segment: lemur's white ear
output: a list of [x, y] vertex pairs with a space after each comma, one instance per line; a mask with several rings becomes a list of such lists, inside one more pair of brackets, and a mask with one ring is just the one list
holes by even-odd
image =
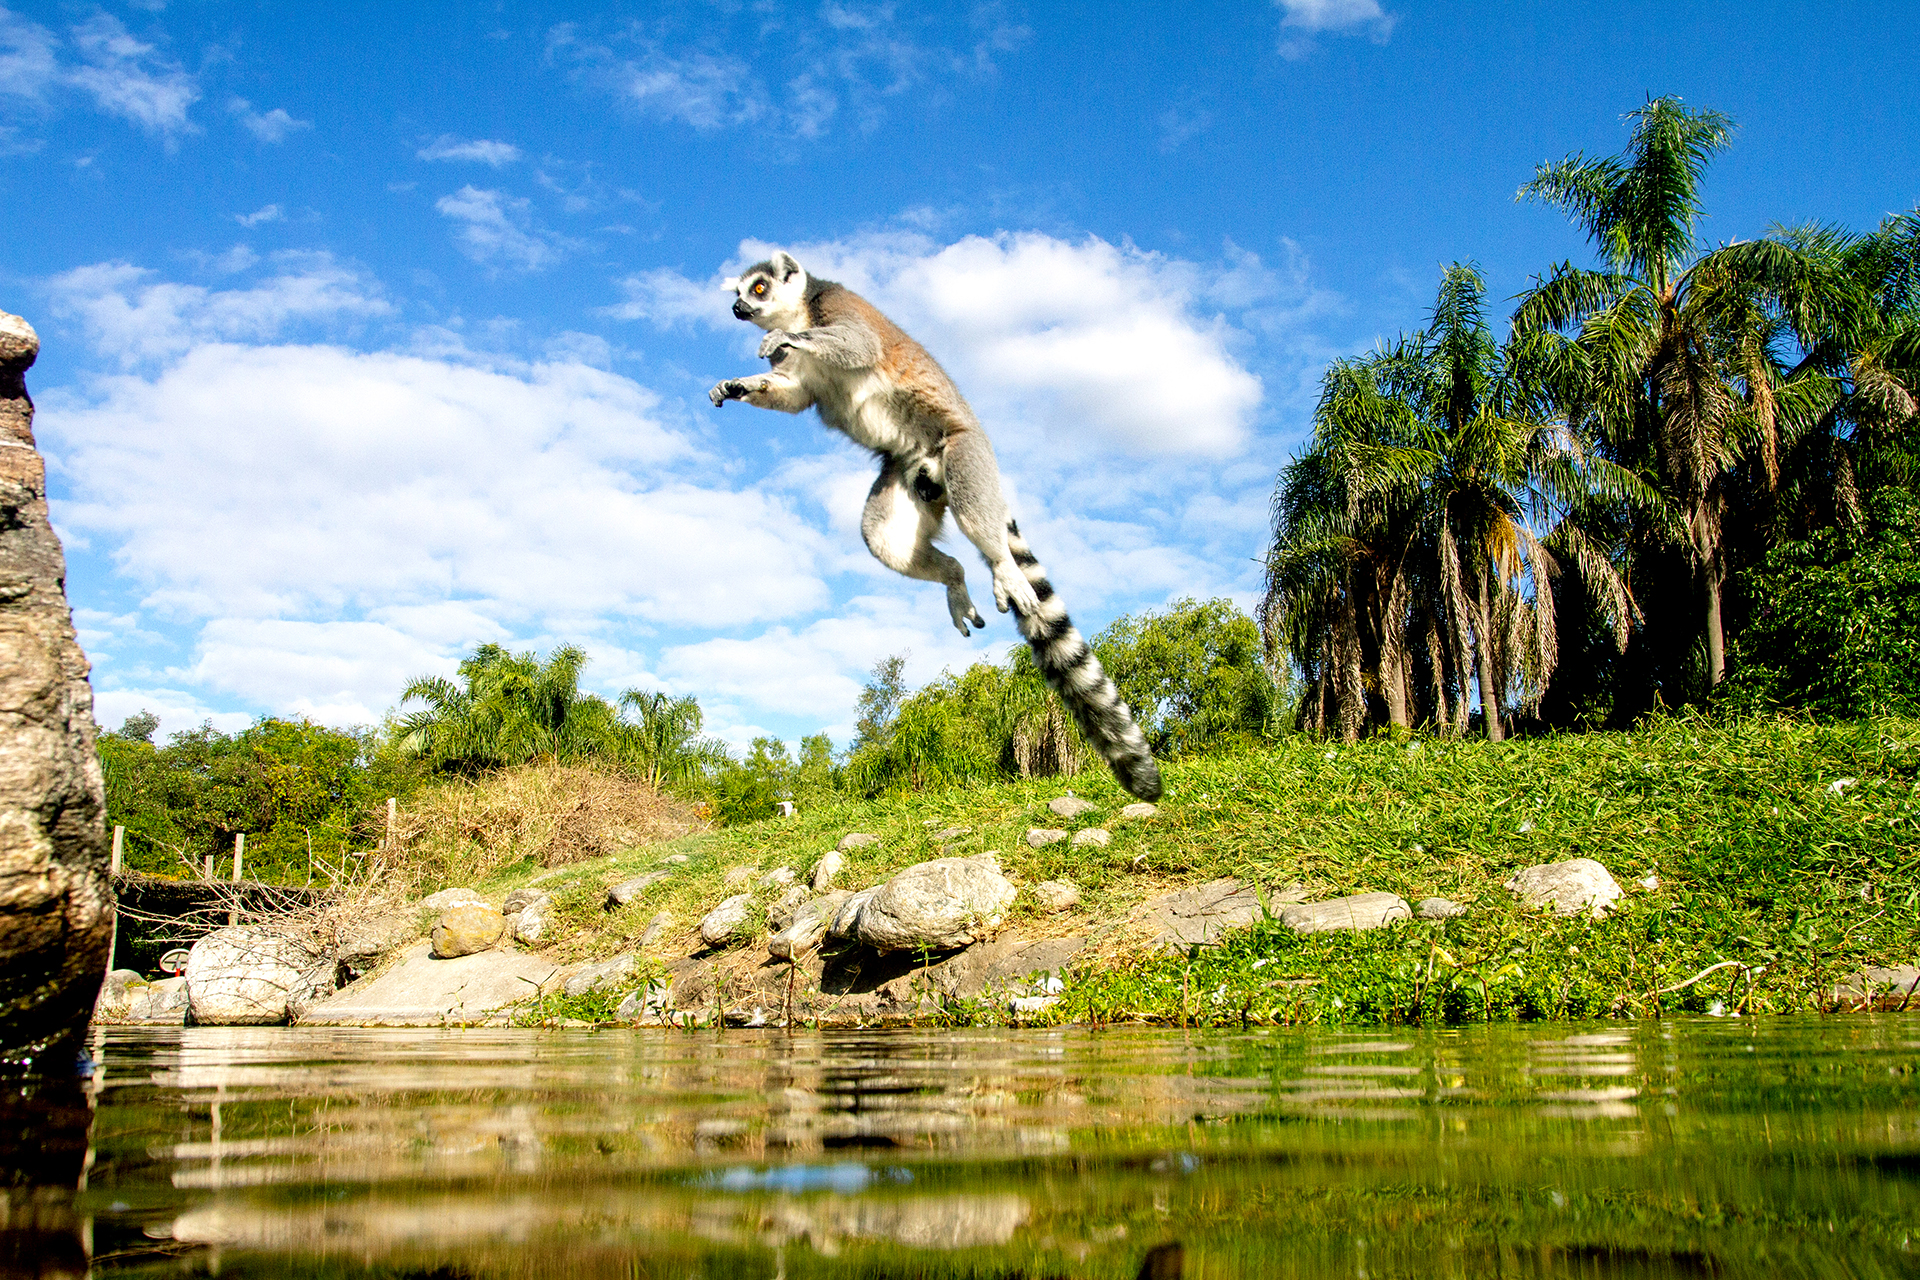
[[777, 250], [771, 255], [770, 264], [781, 280], [785, 281], [802, 270], [799, 263], [790, 255], [783, 250]]

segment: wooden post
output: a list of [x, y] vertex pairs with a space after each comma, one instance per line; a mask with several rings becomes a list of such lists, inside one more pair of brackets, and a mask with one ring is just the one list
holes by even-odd
[[123, 845], [125, 829], [123, 825], [115, 825], [113, 829], [111, 855], [110, 874], [114, 876], [121, 874], [123, 857]]
[[245, 842], [245, 833], [238, 833], [235, 838], [235, 844], [232, 880], [237, 883], [243, 879], [243, 865]]
[[305, 829], [308, 867], [306, 882], [309, 887], [312, 883], [313, 869], [313, 853], [311, 828]]
[[390, 796], [386, 802], [386, 830], [384, 846], [389, 852], [393, 846], [397, 817], [397, 805], [396, 798]]
[[204, 862], [204, 879], [210, 882], [214, 879], [214, 855], [206, 854]]

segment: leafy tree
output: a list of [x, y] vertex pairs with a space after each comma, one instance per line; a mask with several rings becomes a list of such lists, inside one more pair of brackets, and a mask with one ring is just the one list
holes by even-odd
[[605, 701], [578, 688], [579, 675], [588, 658], [575, 646], [561, 646], [542, 663], [533, 652], [514, 654], [497, 645], [484, 644], [459, 664], [459, 684], [437, 677], [422, 677], [410, 683], [402, 693], [402, 705], [419, 700], [425, 707], [399, 719], [398, 743], [403, 751], [430, 759], [436, 767], [469, 774], [500, 766], [549, 759], [573, 763], [606, 752], [620, 735], [616, 713]]
[[1164, 612], [1119, 618], [1094, 640], [1096, 652], [1134, 714], [1156, 755], [1174, 757], [1231, 741], [1258, 738], [1271, 730], [1278, 693], [1263, 663], [1261, 638], [1255, 622], [1226, 599], [1198, 602], [1190, 598], [1177, 601]]
[[703, 717], [697, 699], [691, 696], [675, 698], [664, 693], [630, 689], [621, 695], [620, 705], [637, 713], [638, 723], [622, 725], [615, 752], [657, 790], [697, 786], [728, 758], [722, 744], [701, 736]]
[[907, 694], [903, 674], [906, 654], [888, 656], [876, 664], [858, 698], [859, 717], [851, 750], [856, 751], [870, 744], [883, 744], [891, 732], [893, 717]]

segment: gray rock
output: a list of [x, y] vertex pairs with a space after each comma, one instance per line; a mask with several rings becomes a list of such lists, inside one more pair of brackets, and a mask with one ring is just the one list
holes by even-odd
[[139, 971], [122, 969], [108, 972], [102, 982], [93, 1013], [94, 1021], [116, 1022], [130, 1018], [137, 993], [140, 1003], [145, 1004], [147, 982]]
[[1070, 794], [1050, 800], [1048, 807], [1058, 817], [1069, 820], [1097, 809], [1098, 806]]
[[1865, 966], [1843, 977], [1834, 984], [1829, 1003], [1843, 1009], [1854, 1008], [1896, 1009], [1911, 1008], [1920, 1003], [1920, 968], [1913, 965]]
[[472, 889], [457, 887], [442, 890], [428, 896], [416, 904], [416, 909], [440, 913], [454, 906], [469, 903], [486, 904], [486, 899]]
[[704, 917], [698, 928], [703, 941], [710, 947], [719, 947], [732, 940], [744, 926], [751, 912], [753, 901], [751, 894], [739, 894], [726, 899]]
[[661, 859], [662, 864], [671, 866], [684, 865], [690, 861], [689, 855], [678, 853], [668, 855]]
[[566, 996], [573, 997], [615, 987], [633, 974], [637, 966], [637, 956], [631, 952], [625, 952], [604, 961], [586, 966], [566, 978], [561, 989]]
[[836, 849], [823, 855], [815, 867], [811, 877], [811, 887], [816, 894], [824, 893], [831, 889], [834, 881], [844, 868], [846, 861], [845, 856]]
[[261, 926], [233, 926], [214, 931], [197, 940], [190, 952], [185, 975], [191, 1021], [203, 1025], [263, 1025], [284, 1023], [309, 1002], [332, 991], [333, 967], [291, 931]]
[[1196, 945], [1212, 945], [1228, 930], [1247, 926], [1262, 918], [1263, 910], [1257, 890], [1252, 886], [1234, 878], [1222, 878], [1202, 885], [1157, 896], [1144, 903], [1141, 910], [1151, 923], [1157, 923], [1162, 931], [1151, 941], [1150, 946], [1180, 950]]
[[884, 886], [878, 885], [849, 894], [835, 913], [828, 928], [828, 936], [838, 940], [851, 940], [860, 913], [872, 897]]
[[759, 873], [756, 867], [741, 865], [727, 869], [723, 878], [724, 887], [732, 888], [749, 883], [754, 880]]
[[1120, 811], [1120, 816], [1129, 819], [1142, 819], [1150, 817], [1157, 813], [1157, 806], [1149, 802], [1136, 802], [1124, 806]]
[[633, 991], [625, 997], [615, 1011], [615, 1019], [624, 1022], [639, 1022], [650, 1025], [657, 1025], [665, 1021], [665, 1016], [670, 1007], [669, 987], [663, 983], [652, 983], [642, 990]]
[[790, 868], [782, 866], [767, 873], [759, 879], [757, 887], [763, 890], [773, 888], [779, 888], [794, 885], [798, 878], [797, 874]]
[[184, 976], [165, 979], [146, 985], [130, 1005], [128, 1016], [133, 1019], [179, 1025], [183, 1022], [188, 1008], [188, 993]]
[[535, 997], [551, 987], [559, 971], [552, 963], [524, 953], [498, 950], [447, 960], [431, 959], [428, 942], [409, 946], [393, 969], [358, 981], [300, 1012], [299, 1021], [304, 1024], [347, 1025], [422, 1025], [479, 1021], [507, 1006]]
[[1431, 897], [1418, 902], [1414, 912], [1421, 920], [1441, 920], [1466, 914], [1468, 909], [1464, 905], [1443, 897]]
[[1579, 858], [1525, 868], [1503, 886], [1528, 906], [1551, 905], [1557, 915], [1568, 916], [1588, 912], [1596, 918], [1604, 915], [1623, 894], [1623, 890], [1603, 865], [1593, 859]]
[[513, 919], [512, 935], [515, 940], [523, 944], [535, 944], [550, 938], [554, 927], [553, 905], [550, 899], [543, 895], [540, 898], [524, 906]]
[[968, 946], [991, 933], [1015, 898], [1017, 890], [988, 858], [941, 858], [909, 867], [888, 881], [862, 906], [852, 932], [856, 940], [879, 951], [910, 950], [945, 950]]
[[612, 886], [608, 891], [604, 905], [606, 909], [611, 910], [629, 905], [640, 898], [649, 888], [670, 878], [672, 873], [667, 870], [655, 870], [622, 881]]
[[1393, 921], [1412, 918], [1412, 910], [1403, 899], [1392, 893], [1377, 892], [1343, 897], [1320, 902], [1293, 904], [1282, 907], [1278, 913], [1279, 920], [1297, 933], [1313, 933], [1340, 930], [1368, 930], [1381, 927]]
[[535, 902], [551, 900], [551, 895], [546, 891], [529, 887], [523, 887], [514, 890], [507, 895], [502, 906], [502, 912], [506, 915], [513, 915]]
[[38, 354], [39, 340], [30, 323], [0, 310], [0, 976], [0, 1059], [72, 1060], [93, 1010], [111, 954], [114, 908], [87, 660], [76, 640], [65, 584], [64, 554], [48, 517], [44, 463], [36, 451], [25, 374]]
[[873, 846], [880, 844], [880, 838], [876, 835], [865, 833], [850, 833], [843, 836], [837, 847], [838, 851], [845, 852], [854, 849]]
[[790, 924], [797, 913], [813, 895], [805, 885], [794, 884], [768, 907], [768, 925], [777, 930], [784, 929]]
[[801, 957], [819, 946], [842, 907], [855, 895], [847, 890], [827, 892], [804, 903], [793, 915], [791, 919], [768, 943], [768, 952], [775, 957], [791, 960]]
[[1075, 847], [1108, 847], [1112, 838], [1110, 832], [1101, 828], [1089, 828], [1074, 833], [1071, 839], [1071, 845]]
[[417, 919], [406, 912], [389, 912], [349, 922], [338, 931], [333, 949], [334, 959], [352, 969], [362, 970], [370, 967], [384, 956], [406, 944], [416, 934]]
[[1079, 889], [1072, 882], [1054, 880], [1040, 882], [1032, 887], [1031, 894], [1038, 905], [1049, 912], [1064, 912], [1080, 904], [1081, 898]]
[[1009, 1002], [1010, 1013], [1018, 1017], [1032, 1016], [1041, 1013], [1059, 1003], [1060, 997], [1056, 995], [1040, 995], [1036, 996], [1013, 997]]
[[461, 903], [443, 911], [433, 926], [431, 934], [432, 954], [439, 959], [454, 958], [490, 949], [500, 941], [506, 930], [505, 917], [484, 903]]
[[930, 838], [934, 843], [942, 843], [972, 834], [972, 828], [965, 826], [956, 826], [943, 829], [933, 834]]
[[643, 948], [651, 945], [669, 930], [675, 920], [670, 912], [661, 911], [650, 920], [640, 939], [639, 944]]
[[1041, 848], [1069, 839], [1069, 832], [1059, 829], [1033, 828], [1028, 831], [1026, 838], [1028, 844], [1034, 848]]

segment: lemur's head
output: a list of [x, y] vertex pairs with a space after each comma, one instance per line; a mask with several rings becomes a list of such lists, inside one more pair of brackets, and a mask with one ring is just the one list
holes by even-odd
[[805, 297], [808, 280], [807, 273], [792, 256], [783, 251], [775, 251], [770, 259], [747, 268], [733, 283], [738, 294], [731, 310], [737, 318], [750, 321], [764, 330], [782, 329], [793, 331], [807, 327]]

